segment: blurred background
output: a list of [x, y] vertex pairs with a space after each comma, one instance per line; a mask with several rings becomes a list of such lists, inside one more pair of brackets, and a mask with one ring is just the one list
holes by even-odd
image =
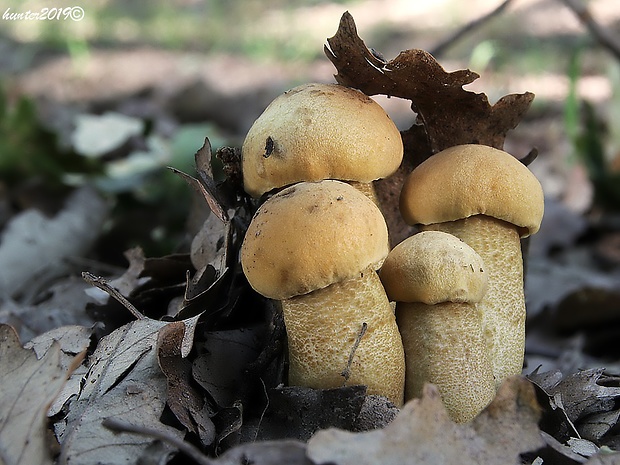
[[[620, 335], [620, 188], [620, 50], [620, 1], [517, 0], [423, 1], [397, 0], [242, 0], [189, 0], [134, 2], [114, 0], [66, 1], [4, 1], [0, 9], [0, 224], [4, 231], [0, 260], [10, 237], [25, 235], [13, 219], [34, 208], [49, 219], [67, 210], [66, 197], [87, 186], [95, 190], [98, 200], [86, 209], [93, 217], [88, 219], [82, 242], [72, 235], [76, 247], [66, 255], [94, 261], [105, 270], [120, 270], [126, 263], [122, 252], [139, 244], [150, 257], [186, 250], [199, 225], [192, 224], [190, 188], [164, 167], [173, 166], [192, 175], [194, 154], [208, 135], [213, 147], [240, 146], [250, 125], [275, 96], [294, 85], [310, 81], [333, 82], [334, 69], [323, 53], [323, 44], [336, 32], [341, 14], [350, 11], [366, 44], [391, 59], [404, 49], [419, 48], [432, 52], [447, 71], [469, 68], [482, 76], [467, 89], [486, 93], [492, 103], [507, 93], [535, 92], [536, 98], [524, 121], [508, 136], [505, 149], [521, 159], [535, 146], [540, 155], [530, 166], [543, 185], [548, 203], [542, 230], [530, 243], [527, 273], [527, 292], [529, 317], [528, 356], [531, 370], [539, 363], [570, 369], [620, 361], [620, 347], [614, 343]], [[377, 98], [403, 130], [416, 120], [407, 101]], [[16, 289], [5, 267], [3, 293]], [[49, 265], [35, 264], [40, 276], [53, 277]]]

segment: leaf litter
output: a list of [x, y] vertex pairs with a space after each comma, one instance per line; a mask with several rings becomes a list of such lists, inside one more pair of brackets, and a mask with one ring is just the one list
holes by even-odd
[[23, 349], [15, 329], [3, 323], [0, 327], [0, 384], [3, 388], [0, 392], [0, 460], [5, 465], [52, 464], [52, 454], [47, 442], [48, 438], [47, 413], [49, 407], [65, 383], [67, 378], [80, 362], [84, 355], [83, 351], [63, 363], [61, 359], [62, 353], [61, 344], [53, 342], [45, 349], [40, 348], [40, 358], [33, 349]]
[[[22, 356], [42, 376], [26, 382], [26, 389], [50, 388], [48, 395], [39, 395], [34, 427], [9, 444], [0, 439], [0, 453], [5, 463], [53, 463], [50, 451], [42, 442], [47, 430], [45, 419], [48, 414], [59, 443], [58, 463], [117, 463], [145, 461], [163, 463], [182, 453], [199, 463], [234, 464], [406, 463], [417, 459], [421, 463], [575, 463], [608, 464], [617, 463], [618, 433], [618, 378], [599, 368], [570, 374], [554, 371], [511, 379], [503, 385], [494, 401], [472, 422], [461, 426], [450, 422], [435, 388], [427, 385], [422, 398], [407, 403], [400, 412], [383, 398], [366, 395], [364, 387], [350, 386], [329, 390], [284, 386], [286, 338], [283, 323], [274, 305], [250, 290], [238, 264], [238, 249], [256, 204], [240, 191], [239, 149], [222, 147], [214, 154], [224, 165], [225, 180], [215, 181], [209, 140], [195, 153], [196, 177], [175, 170], [211, 209], [189, 252], [147, 259], [139, 248], [127, 251], [128, 270], [107, 283], [141, 315], [129, 322], [127, 308], [98, 290], [89, 290], [90, 300], [80, 304], [98, 324], [46, 329], [24, 349], [14, 334], [2, 325], [3, 349]], [[411, 232], [399, 222], [395, 200], [402, 177], [416, 165], [443, 148], [462, 143], [480, 143], [502, 148], [507, 132], [515, 128], [531, 104], [533, 93], [507, 95], [491, 106], [486, 96], [462, 88], [479, 77], [470, 70], [447, 71], [424, 50], [407, 50], [389, 62], [363, 44], [350, 14], [344, 13], [336, 35], [329, 39], [324, 51], [337, 69], [336, 81], [371, 95], [379, 94], [410, 100], [417, 123], [402, 133], [406, 158], [397, 176], [377, 183], [393, 241]], [[579, 235], [587, 234], [592, 225], [572, 221], [562, 235], [537, 244], [541, 254], [552, 254], [557, 248], [570, 247]], [[538, 304], [540, 316], [572, 297], [565, 292]], [[16, 417], [2, 414], [2, 428], [20, 431]], [[76, 367], [73, 361], [95, 346], [83, 365]], [[26, 274], [17, 284], [27, 289], [32, 280]], [[535, 158], [535, 149], [521, 159], [526, 164]], [[25, 399], [3, 401], [4, 410]], [[20, 453], [32, 461], [9, 461]], [[125, 139], [139, 129], [128, 124]], [[94, 157], [116, 148], [101, 146]], [[9, 250], [4, 237], [0, 252]], [[0, 366], [10, 362], [3, 355]], [[0, 376], [10, 373], [3, 366]], [[19, 241], [17, 233], [8, 241]]]

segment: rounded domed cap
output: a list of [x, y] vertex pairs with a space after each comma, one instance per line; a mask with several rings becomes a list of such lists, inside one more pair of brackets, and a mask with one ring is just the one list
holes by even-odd
[[314, 183], [300, 183], [284, 189], [265, 201], [257, 211], [249, 226], [241, 248], [241, 261], [243, 270], [251, 286], [259, 293], [269, 298], [281, 300], [304, 294], [353, 277], [369, 267], [378, 268], [388, 254], [388, 235], [386, 223], [378, 207], [363, 194], [353, 187], [343, 182], [328, 180]]
[[253, 197], [259, 197], [270, 190], [302, 181], [319, 181], [325, 179], [368, 182], [391, 175], [398, 169], [403, 157], [403, 143], [398, 129], [380, 105], [360, 91], [335, 84], [306, 84], [292, 89], [277, 97], [256, 120], [250, 129], [242, 146], [242, 166], [244, 190]]
[[412, 171], [405, 181], [400, 198], [400, 212], [405, 221], [410, 224], [432, 224], [458, 220], [479, 214], [491, 216], [513, 224], [517, 227], [522, 238], [538, 232], [543, 215], [544, 207], [543, 191], [540, 183], [528, 168], [510, 154], [488, 146], [471, 144], [452, 147], [431, 156]]
[[480, 302], [486, 292], [488, 280], [482, 258], [468, 245], [453, 235], [438, 231], [424, 231], [411, 236], [394, 247], [385, 260], [380, 272], [380, 276], [390, 300], [400, 302], [420, 302], [431, 305], [443, 302], [462, 302], [475, 303]]

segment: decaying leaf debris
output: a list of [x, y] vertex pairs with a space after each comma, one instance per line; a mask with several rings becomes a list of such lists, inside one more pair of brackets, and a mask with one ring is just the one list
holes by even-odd
[[358, 35], [356, 25], [350, 13], [346, 12], [342, 16], [337, 33], [326, 41], [325, 53], [337, 69], [336, 79], [339, 84], [359, 89], [368, 95], [380, 94], [410, 100], [412, 109], [417, 115], [416, 123], [409, 129], [401, 132], [405, 153], [402, 165], [395, 175], [375, 183], [378, 196], [389, 226], [392, 244], [396, 244], [412, 233], [411, 229], [402, 222], [398, 209], [398, 195], [405, 176], [417, 165], [433, 154], [450, 147], [462, 144], [480, 144], [502, 149], [508, 131], [517, 126], [529, 108], [534, 98], [534, 93], [512, 94], [503, 97], [492, 106], [485, 94], [468, 91], [462, 88], [479, 78], [478, 74], [469, 70], [446, 71], [428, 52], [418, 49], [405, 50], [388, 62], [380, 54], [368, 48]]
[[[605, 464], [619, 463], [617, 454], [608, 453], [620, 448], [620, 380], [598, 369], [568, 375], [552, 372], [508, 379], [494, 400], [473, 422], [458, 426], [449, 419], [435, 387], [426, 386], [423, 397], [406, 404], [401, 411], [379, 396], [367, 396], [365, 386], [350, 386], [327, 390], [284, 386], [286, 337], [281, 316], [273, 304], [252, 292], [239, 268], [238, 249], [256, 204], [240, 191], [238, 150], [224, 147], [215, 154], [224, 162], [225, 181], [216, 182], [211, 164], [212, 152], [208, 139], [196, 154], [197, 177], [178, 172], [196, 190], [211, 210], [189, 253], [146, 259], [138, 247], [127, 252], [128, 270], [108, 282], [144, 316], [134, 322], [121, 304], [96, 291], [87, 309], [90, 317], [103, 324], [92, 328], [68, 327], [44, 334], [27, 349], [23, 349], [13, 329], [0, 325], [0, 383], [14, 388], [0, 392], [0, 463], [52, 463], [54, 450], [57, 463], [118, 463], [125, 461], [161, 464], [174, 456], [183, 463], [191, 444], [196, 464], [361, 464], [390, 463], [457, 464]], [[394, 241], [410, 232], [401, 223], [396, 200], [404, 174], [434, 153], [456, 144], [479, 143], [502, 149], [507, 132], [516, 127], [532, 102], [533, 94], [507, 95], [491, 106], [486, 96], [462, 89], [480, 76], [470, 70], [446, 71], [427, 51], [408, 49], [389, 62], [363, 44], [350, 13], [343, 14], [337, 33], [326, 41], [325, 53], [337, 69], [336, 81], [371, 95], [380, 94], [410, 100], [418, 121], [402, 134], [406, 158], [398, 174], [376, 184]], [[98, 344], [79, 368], [73, 364], [91, 343]], [[57, 444], [47, 445], [46, 412]], [[72, 349], [62, 346], [70, 335], [76, 339]]]

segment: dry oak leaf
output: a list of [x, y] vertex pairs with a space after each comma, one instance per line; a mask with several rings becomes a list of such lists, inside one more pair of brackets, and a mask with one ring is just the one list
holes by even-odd
[[[136, 463], [147, 451], [154, 441], [150, 438], [134, 434], [116, 434], [102, 426], [102, 421], [109, 417], [123, 420], [135, 425], [163, 431], [173, 436], [182, 437], [181, 431], [161, 423], [160, 418], [166, 402], [166, 380], [158, 365], [156, 346], [160, 331], [171, 323], [142, 318], [123, 326], [102, 339], [94, 353], [89, 358], [88, 371], [82, 380], [82, 389], [77, 398], [70, 403], [67, 417], [56, 425], [56, 430], [60, 432], [61, 452], [58, 463], [101, 464]], [[165, 459], [172, 451], [170, 447], [161, 449], [159, 459]]]
[[69, 368], [63, 368], [61, 362], [61, 346], [57, 343], [52, 343], [46, 352], [38, 360], [34, 350], [24, 349], [21, 345], [17, 334], [11, 326], [2, 324], [0, 329], [0, 462], [4, 465], [40, 465], [52, 463], [49, 445], [47, 441], [47, 419], [46, 414], [49, 406], [65, 383], [69, 372], [73, 370], [75, 364], [81, 360], [81, 356], [75, 357]]
[[506, 95], [491, 106], [486, 94], [467, 91], [462, 87], [480, 78], [478, 74], [469, 70], [446, 71], [428, 52], [418, 49], [405, 50], [389, 62], [378, 53], [369, 49], [358, 35], [355, 23], [350, 13], [344, 12], [336, 34], [328, 39], [324, 51], [337, 70], [335, 78], [339, 84], [358, 89], [368, 95], [380, 94], [410, 100], [412, 109], [417, 115], [416, 123], [409, 129], [401, 132], [404, 148], [403, 162], [397, 172], [388, 178], [376, 181], [375, 185], [380, 205], [388, 224], [391, 244], [396, 244], [412, 234], [414, 229], [404, 223], [398, 210], [398, 197], [405, 178], [415, 167], [433, 154], [450, 147], [462, 144], [480, 144], [502, 149], [508, 131], [515, 128], [529, 108], [534, 97], [532, 93]]
[[337, 33], [326, 41], [325, 52], [338, 71], [335, 77], [339, 84], [359, 89], [368, 95], [382, 94], [412, 100], [412, 110], [418, 114], [418, 122], [422, 124], [432, 153], [457, 145], [471, 143], [487, 145], [501, 149], [508, 131], [516, 127], [529, 107], [534, 97], [533, 93], [511, 94], [503, 97], [493, 105], [489, 105], [488, 96], [464, 90], [463, 86], [472, 83], [480, 75], [467, 69], [448, 72], [426, 51], [417, 49], [405, 50], [389, 62], [367, 48], [362, 39], [358, 36], [356, 26], [350, 13], [346, 12], [342, 16]]
[[360, 465], [416, 463], [450, 465], [509, 465], [520, 463], [519, 455], [536, 450], [544, 445], [537, 423], [540, 413], [533, 386], [522, 377], [512, 377], [502, 384], [495, 399], [482, 413], [468, 424], [456, 424], [450, 420], [435, 385], [426, 385], [422, 398], [409, 401], [394, 420], [383, 429], [361, 433], [353, 433], [333, 428], [320, 431], [309, 440], [307, 447], [307, 455], [315, 464]]

